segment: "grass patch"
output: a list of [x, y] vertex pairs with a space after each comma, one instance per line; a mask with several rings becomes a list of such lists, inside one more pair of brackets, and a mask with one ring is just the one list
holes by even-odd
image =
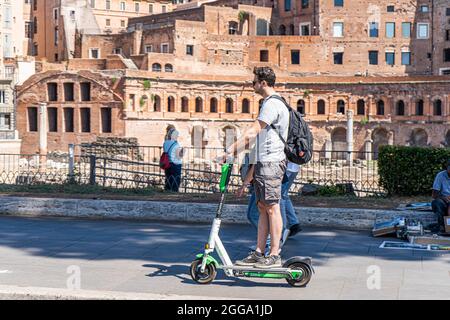
[[44, 194], [67, 194], [90, 195], [117, 195], [132, 196], [136, 195], [145, 196], [150, 196], [162, 191], [155, 188], [125, 189], [120, 189], [95, 185], [60, 184], [43, 184], [41, 185], [0, 185], [0, 193], [21, 193]]
[[[214, 203], [218, 204], [220, 200], [220, 194], [202, 193], [178, 193], [170, 192], [157, 188], [135, 189], [121, 189], [98, 186], [69, 184], [55, 185], [45, 184], [41, 185], [0, 185], [0, 194], [16, 196], [88, 199], [129, 200], [147, 200], [171, 202], [202, 203]], [[431, 196], [389, 197], [367, 197], [361, 198], [350, 195], [336, 195], [333, 189], [331, 192], [327, 192], [322, 196], [291, 196], [291, 199], [295, 206], [310, 207], [341, 208], [382, 209], [395, 209], [401, 204], [406, 204], [416, 202], [431, 202]], [[232, 194], [227, 194], [226, 199], [226, 204], [237, 204], [248, 205], [248, 197], [239, 198]]]

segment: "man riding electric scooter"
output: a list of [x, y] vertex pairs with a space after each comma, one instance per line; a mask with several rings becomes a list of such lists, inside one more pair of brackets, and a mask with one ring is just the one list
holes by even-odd
[[[280, 241], [282, 233], [283, 223], [280, 210], [281, 188], [282, 180], [286, 170], [286, 156], [284, 152], [285, 144], [280, 138], [287, 139], [289, 123], [289, 111], [281, 100], [273, 97], [278, 95], [274, 88], [276, 77], [274, 71], [268, 67], [256, 67], [254, 71], [253, 87], [255, 92], [261, 95], [264, 99], [258, 118], [246, 132], [234, 143], [228, 148], [224, 160], [229, 156], [236, 156], [238, 152], [242, 150], [248, 141], [256, 139], [256, 161], [254, 165], [253, 184], [255, 191], [257, 204], [259, 212], [258, 231], [256, 250], [240, 261], [236, 261], [236, 265], [245, 266], [251, 266], [264, 269], [281, 267], [281, 258], [279, 254]], [[270, 232], [271, 242], [269, 256], [264, 256], [266, 242]]]

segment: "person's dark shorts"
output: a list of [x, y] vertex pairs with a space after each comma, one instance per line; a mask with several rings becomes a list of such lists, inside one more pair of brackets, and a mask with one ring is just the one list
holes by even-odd
[[281, 188], [282, 182], [286, 168], [286, 160], [279, 162], [257, 162], [255, 166], [253, 185], [254, 185], [256, 197], [256, 202], [260, 201], [267, 205], [279, 203], [281, 196]]

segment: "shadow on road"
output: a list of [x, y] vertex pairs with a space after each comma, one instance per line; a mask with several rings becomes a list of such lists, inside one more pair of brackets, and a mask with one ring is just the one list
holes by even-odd
[[[101, 260], [136, 260], [163, 265], [180, 264], [189, 265], [198, 253], [203, 252], [204, 245], [209, 236], [210, 224], [190, 224], [113, 220], [87, 220], [60, 218], [31, 218], [0, 216], [0, 256], [7, 258], [17, 256], [48, 257], [56, 259]], [[449, 254], [445, 253], [380, 249], [379, 245], [386, 239], [371, 237], [369, 232], [359, 232], [306, 228], [305, 230], [289, 240], [283, 249], [282, 256], [285, 258], [298, 255], [312, 257], [314, 266], [320, 266], [336, 259], [345, 259], [346, 257], [371, 258], [375, 257], [392, 261], [429, 261]], [[231, 225], [223, 224], [221, 231], [221, 238], [232, 260], [246, 256], [250, 246], [254, 244], [255, 234], [249, 225]]]
[[[206, 286], [208, 285], [197, 284], [190, 276], [190, 266], [179, 264], [166, 265], [156, 264], [145, 264], [144, 267], [158, 269], [146, 276], [151, 277], [176, 277], [184, 284], [199, 286]], [[290, 287], [286, 281], [282, 279], [277, 279], [270, 282], [267, 280], [263, 280], [267, 282], [258, 282], [258, 279], [248, 280], [243, 278], [233, 277], [227, 277], [222, 270], [218, 270], [217, 275], [212, 284], [221, 286], [244, 287]]]

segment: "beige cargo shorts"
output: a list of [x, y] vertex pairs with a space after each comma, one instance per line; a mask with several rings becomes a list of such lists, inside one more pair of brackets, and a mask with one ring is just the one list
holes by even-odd
[[257, 162], [255, 166], [254, 177], [253, 181], [256, 197], [256, 202], [260, 201], [267, 205], [279, 203], [281, 196], [281, 190], [282, 182], [286, 169], [286, 161], [284, 160], [280, 162]]

